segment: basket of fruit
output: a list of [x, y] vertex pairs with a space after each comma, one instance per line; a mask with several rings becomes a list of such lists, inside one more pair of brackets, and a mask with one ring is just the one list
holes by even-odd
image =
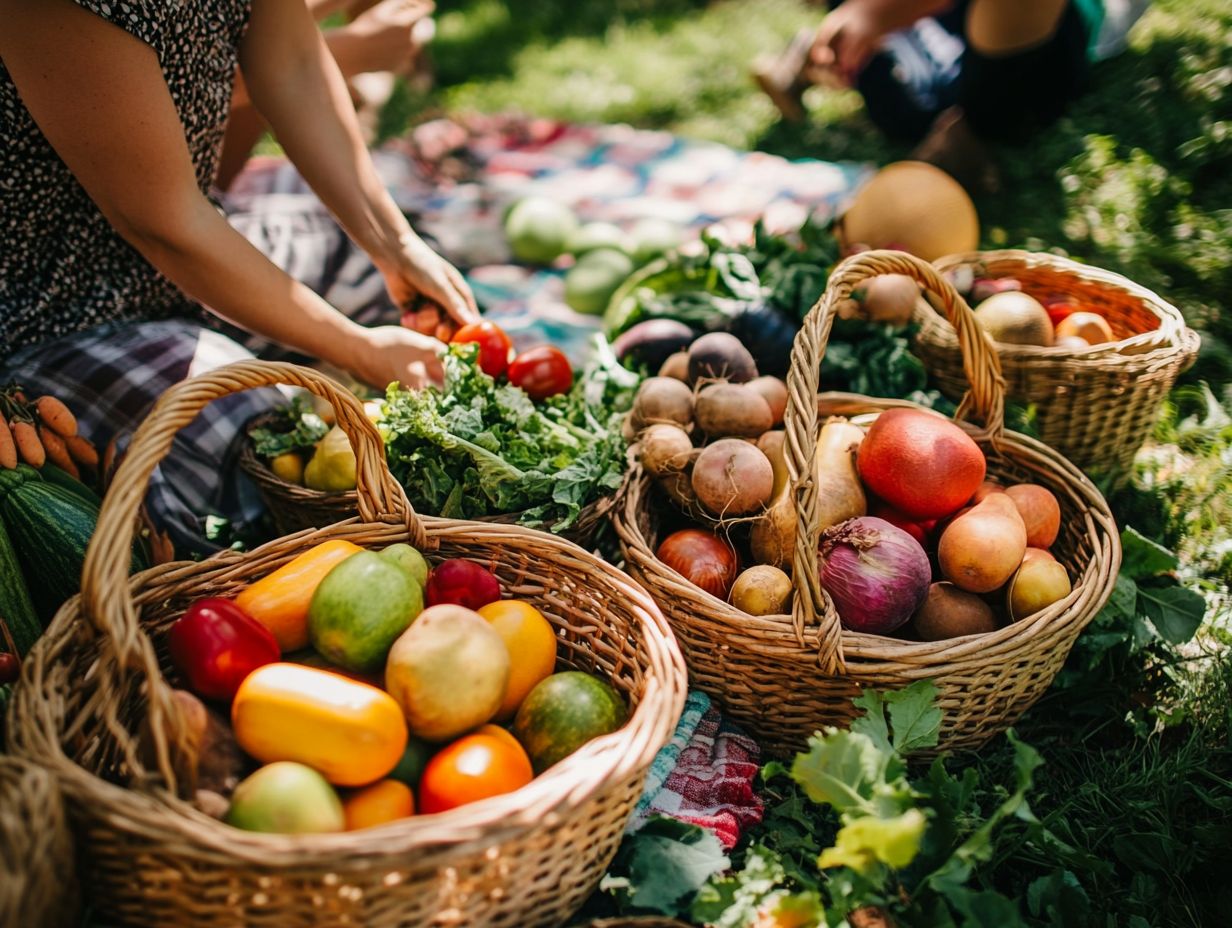
[[72, 844], [62, 801], [54, 779], [50, 773], [20, 758], [0, 755], [0, 914], [0, 924], [30, 928], [58, 928], [72, 923], [77, 903]]
[[[384, 399], [364, 402], [365, 411], [383, 434], [390, 466], [419, 513], [544, 529], [589, 547], [611, 506], [625, 470], [626, 444], [620, 432], [621, 418], [639, 378], [621, 367], [605, 342], [597, 346], [594, 361], [575, 379], [569, 362], [556, 347], [530, 348], [501, 368], [489, 346], [508, 342], [491, 322], [463, 328], [445, 356], [445, 383], [422, 391], [390, 390]], [[345, 434], [300, 402], [252, 421], [239, 463], [261, 491], [277, 529], [284, 534], [331, 524], [356, 515], [355, 455]], [[468, 328], [487, 332], [477, 350], [466, 343]]]
[[[1047, 689], [1078, 635], [1112, 593], [1120, 558], [1119, 537], [1106, 503], [1092, 482], [1053, 449], [1003, 428], [1003, 395], [997, 357], [962, 299], [935, 269], [904, 253], [875, 250], [841, 263], [794, 344], [784, 431], [752, 434], [769, 419], [743, 380], [750, 372], [733, 348], [692, 358], [701, 372], [728, 382], [702, 385], [690, 411], [685, 388], [672, 411], [650, 410], [640, 394], [633, 412], [657, 420], [641, 432], [624, 502], [614, 520], [629, 571], [653, 594], [677, 634], [694, 682], [777, 754], [796, 751], [822, 726], [847, 724], [863, 687], [894, 689], [928, 677], [941, 689], [942, 749], [978, 745], [1009, 725]], [[820, 365], [836, 308], [871, 276], [906, 273], [937, 296], [960, 334], [970, 388], [956, 422], [907, 402], [817, 392]], [[729, 414], [707, 426], [703, 404], [722, 390]], [[981, 427], [960, 420], [974, 412]]]
[[[1164, 400], [1178, 376], [1196, 359], [1200, 340], [1176, 308], [1156, 294], [1116, 274], [1051, 254], [1009, 250], [951, 255], [934, 264], [968, 294], [980, 324], [997, 345], [1008, 400], [1028, 406], [1038, 438], [1084, 470], [1124, 479], [1130, 474], [1134, 455], [1151, 433]], [[955, 399], [966, 390], [960, 348], [954, 328], [930, 306], [921, 305], [915, 314], [919, 329], [914, 348], [943, 392]]]
[[[684, 700], [685, 668], [670, 631], [651, 599], [621, 572], [560, 538], [520, 527], [417, 517], [385, 465], [380, 437], [355, 398], [307, 368], [253, 361], [222, 368], [169, 390], [136, 434], [107, 495], [83, 573], [82, 595], [67, 602], [25, 661], [10, 711], [9, 746], [54, 774], [78, 831], [86, 890], [103, 921], [135, 925], [546, 925], [562, 923], [581, 906], [614, 854], [652, 759], [671, 734]], [[200, 562], [171, 562], [127, 578], [129, 545], [146, 482], [182, 426], [213, 398], [278, 382], [302, 387], [327, 398], [356, 450], [358, 518], [280, 539], [246, 553], [227, 551]]]

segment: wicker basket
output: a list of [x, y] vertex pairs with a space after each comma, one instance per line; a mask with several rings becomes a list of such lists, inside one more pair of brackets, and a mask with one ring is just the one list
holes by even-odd
[[62, 800], [54, 778], [50, 773], [20, 758], [0, 755], [0, 925], [27, 928], [60, 928], [73, 924], [78, 902], [75, 880], [71, 838]]
[[[1107, 475], [1117, 483], [1130, 476], [1134, 456], [1153, 430], [1163, 401], [1178, 377], [1196, 358], [1200, 337], [1186, 325], [1179, 311], [1156, 294], [1116, 274], [1046, 253], [1000, 251], [947, 256], [934, 263], [942, 271], [969, 264], [978, 277], [1018, 279], [1025, 290], [1042, 299], [1066, 298], [1105, 315], [1118, 341], [1078, 350], [997, 344], [1008, 400], [1034, 406], [1039, 439], [1085, 471]], [[966, 391], [960, 348], [952, 325], [926, 303], [918, 307], [914, 319], [920, 325], [914, 348], [943, 392], [955, 400]]]
[[[245, 440], [240, 455], [240, 467], [253, 479], [269, 511], [276, 528], [281, 534], [292, 534], [306, 529], [323, 527], [355, 516], [357, 509], [357, 495], [355, 491], [335, 492], [318, 491], [285, 481], [278, 477], [256, 453], [251, 441]], [[599, 528], [603, 525], [616, 501], [616, 494], [598, 500], [583, 508], [574, 524], [558, 535], [588, 549], [592, 547]], [[476, 520], [497, 524], [516, 525], [522, 513], [516, 512], [480, 518]], [[260, 417], [251, 424], [256, 426], [264, 417]]]
[[[83, 571], [83, 593], [66, 604], [25, 661], [11, 716], [10, 746], [56, 774], [78, 833], [86, 890], [104, 923], [165, 928], [240, 926], [533, 926], [561, 924], [582, 905], [614, 854], [652, 759], [674, 730], [685, 696], [684, 662], [661, 615], [646, 594], [616, 569], [562, 539], [518, 527], [417, 517], [385, 466], [380, 438], [356, 401], [319, 374], [296, 366], [252, 361], [231, 365], [168, 390], [138, 431], [107, 495]], [[370, 548], [408, 540], [434, 559], [468, 556], [495, 571], [506, 594], [534, 603], [555, 625], [562, 662], [607, 677], [631, 702], [631, 718], [621, 730], [593, 741], [518, 791], [437, 815], [419, 816], [354, 833], [289, 837], [240, 831], [207, 817], [184, 800], [190, 756], [159, 660], [163, 635], [189, 602], [206, 595], [231, 595], [320, 541], [340, 537]], [[246, 554], [225, 551], [205, 561], [164, 564], [128, 579], [127, 553], [148, 476], [170, 447], [174, 436], [208, 401], [237, 391], [277, 383], [299, 385], [329, 399], [357, 450], [359, 519], [277, 540]], [[147, 716], [158, 741], [156, 770], [143, 766], [135, 734]]]
[[794, 346], [786, 424], [788, 466], [794, 480], [809, 472], [822, 414], [867, 415], [862, 424], [887, 407], [912, 404], [839, 394], [817, 395], [820, 364], [836, 305], [867, 278], [884, 273], [909, 274], [938, 295], [962, 336], [971, 388], [959, 412], [976, 411], [986, 427], [965, 426], [986, 453], [990, 475], [1010, 482], [1029, 481], [1047, 486], [1060, 499], [1063, 530], [1053, 550], [1075, 581], [1070, 596], [1028, 619], [990, 633], [925, 644], [844, 630], [818, 579], [818, 500], [812, 481], [795, 483], [800, 515], [794, 564], [793, 616], [753, 617], [704, 592], [661, 563], [655, 555], [666, 503], [650, 495], [651, 483], [639, 466], [631, 473], [625, 503], [614, 519], [628, 568], [661, 605], [683, 648], [694, 685], [710, 694], [773, 753], [788, 754], [803, 747], [809, 735], [824, 725], [845, 725], [856, 712], [850, 701], [865, 687], [895, 689], [926, 677], [938, 684], [943, 717], [940, 748], [975, 747], [1008, 726], [1047, 689], [1079, 633], [1110, 596], [1120, 561], [1119, 539], [1112, 516], [1096, 487], [1060, 455], [1036, 441], [1002, 430], [1002, 388], [995, 355], [964, 302], [933, 268], [904, 253], [881, 251], [857, 255], [836, 268], [826, 293], [808, 316]]

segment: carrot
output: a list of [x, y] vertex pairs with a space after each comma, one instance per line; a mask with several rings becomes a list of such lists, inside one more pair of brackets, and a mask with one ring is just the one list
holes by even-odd
[[54, 431], [44, 424], [37, 429], [48, 460], [69, 474], [75, 479], [80, 479], [80, 472], [76, 464], [70, 455], [63, 439]]
[[18, 461], [16, 448], [11, 430], [6, 422], [0, 417], [0, 468], [12, 469], [17, 466]]
[[71, 457], [80, 465], [91, 471], [97, 470], [99, 463], [99, 454], [94, 445], [87, 439], [80, 435], [74, 435], [64, 438], [64, 442]]
[[42, 467], [46, 461], [46, 455], [45, 450], [34, 427], [31, 423], [23, 421], [12, 421], [10, 425], [14, 441], [22, 459], [25, 463], [37, 469]]
[[63, 439], [77, 434], [77, 424], [76, 419], [64, 403], [55, 397], [49, 395], [38, 398], [35, 404], [41, 422]]

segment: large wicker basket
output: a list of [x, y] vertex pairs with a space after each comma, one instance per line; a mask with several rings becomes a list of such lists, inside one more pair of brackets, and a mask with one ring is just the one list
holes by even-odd
[[[860, 254], [838, 266], [823, 297], [810, 313], [793, 347], [786, 426], [788, 463], [799, 505], [792, 616], [752, 617], [692, 585], [654, 556], [668, 504], [651, 494], [651, 483], [639, 467], [630, 474], [628, 492], [615, 520], [628, 568], [662, 607], [683, 648], [694, 685], [710, 694], [773, 753], [786, 754], [802, 748], [810, 735], [824, 725], [844, 725], [857, 713], [850, 701], [865, 687], [895, 689], [927, 677], [937, 682], [943, 714], [941, 748], [976, 747], [1008, 726], [1047, 689], [1079, 633], [1110, 596], [1120, 561], [1119, 537], [1106, 503], [1094, 485], [1066, 460], [1039, 442], [1002, 430], [1002, 387], [996, 357], [965, 303], [935, 269], [904, 253], [881, 251]], [[995, 632], [927, 644], [844, 630], [818, 578], [819, 499], [808, 475], [819, 428], [819, 413], [853, 416], [865, 426], [879, 411], [902, 403], [841, 394], [818, 395], [819, 370], [835, 308], [866, 278], [885, 273], [909, 274], [938, 296], [960, 332], [971, 389], [959, 413], [976, 412], [985, 424], [981, 429], [962, 422], [986, 453], [990, 476], [1011, 482], [1038, 482], [1054, 492], [1062, 505], [1063, 531], [1053, 549], [1074, 580], [1073, 593], [1054, 606]]]
[[[417, 517], [385, 466], [381, 441], [357, 402], [321, 375], [292, 365], [251, 362], [232, 365], [169, 390], [140, 428], [107, 496], [83, 571], [83, 593], [66, 604], [26, 660], [11, 714], [11, 748], [55, 773], [77, 832], [86, 890], [103, 923], [182, 928], [339, 926], [543, 926], [563, 923], [591, 893], [618, 845], [652, 759], [673, 731], [685, 698], [685, 665], [662, 617], [648, 596], [619, 571], [564, 540], [523, 528]], [[185, 800], [189, 750], [160, 662], [163, 633], [190, 601], [205, 595], [231, 595], [306, 549], [333, 537], [372, 547], [408, 540], [434, 559], [467, 556], [495, 571], [506, 594], [532, 602], [555, 624], [563, 664], [600, 673], [624, 693], [632, 709], [624, 728], [600, 737], [516, 792], [441, 814], [419, 816], [364, 831], [331, 835], [285, 836], [239, 831], [203, 814]], [[303, 386], [329, 399], [358, 452], [358, 519], [280, 539], [246, 554], [224, 552], [202, 562], [169, 563], [127, 578], [127, 553], [149, 474], [170, 448], [173, 437], [210, 399], [275, 382]], [[157, 739], [157, 769], [142, 765], [136, 732], [147, 717]]]
[[[306, 529], [323, 527], [355, 516], [357, 512], [357, 495], [355, 491], [325, 492], [290, 483], [277, 476], [257, 454], [250, 441], [245, 441], [240, 452], [240, 466], [254, 481], [268, 509], [275, 527], [282, 534], [292, 534]], [[617, 498], [613, 495], [594, 501], [582, 509], [577, 520], [568, 528], [559, 532], [559, 536], [587, 548], [592, 547], [598, 530], [604, 523]], [[513, 513], [484, 517], [477, 521], [514, 525], [519, 523], [521, 513]]]
[[71, 838], [62, 800], [54, 778], [49, 772], [20, 758], [0, 755], [0, 925], [27, 928], [62, 928], [73, 923], [79, 901], [76, 889]]
[[[1158, 295], [1118, 275], [1050, 254], [1011, 250], [953, 255], [934, 262], [942, 272], [964, 265], [972, 267], [977, 277], [1018, 279], [1024, 290], [1043, 299], [1065, 299], [1105, 315], [1118, 341], [1078, 350], [997, 344], [1009, 401], [1033, 405], [1038, 438], [1084, 470], [1122, 481], [1130, 475], [1134, 456], [1154, 428], [1162, 403], [1178, 377], [1196, 358], [1200, 337], [1186, 325], [1180, 312]], [[955, 400], [967, 390], [960, 349], [953, 325], [923, 301], [914, 315], [919, 328], [914, 348], [943, 392]]]

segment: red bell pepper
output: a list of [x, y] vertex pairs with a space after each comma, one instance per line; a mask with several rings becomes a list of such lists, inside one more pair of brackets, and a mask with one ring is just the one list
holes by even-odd
[[193, 603], [167, 633], [168, 648], [172, 663], [186, 679], [190, 689], [202, 698], [230, 702], [245, 678], [255, 669], [280, 659], [280, 649], [272, 633], [231, 600], [223, 598], [206, 598]]

